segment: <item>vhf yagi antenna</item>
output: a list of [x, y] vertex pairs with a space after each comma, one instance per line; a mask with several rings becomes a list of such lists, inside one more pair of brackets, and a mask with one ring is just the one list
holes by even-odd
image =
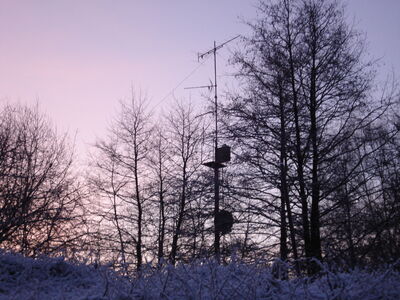
[[219, 262], [220, 258], [220, 235], [230, 231], [232, 226], [233, 221], [232, 214], [226, 211], [219, 210], [220, 194], [219, 169], [225, 167], [224, 162], [230, 161], [230, 148], [224, 144], [221, 148], [218, 148], [218, 102], [217, 79], [217, 50], [221, 49], [225, 45], [239, 37], [239, 35], [217, 46], [214, 40], [214, 47], [206, 52], [198, 54], [198, 62], [212, 53], [214, 56], [214, 83], [207, 85], [185, 88], [190, 89], [206, 88], [210, 89], [214, 88], [214, 104], [215, 126], [215, 136], [214, 161], [205, 163], [204, 165], [210, 168], [214, 169], [214, 194], [215, 198], [214, 207], [214, 250], [217, 261]]
[[208, 55], [213, 54], [214, 56], [214, 82], [209, 85], [197, 86], [184, 88], [187, 89], [193, 89], [206, 88], [210, 89], [214, 88], [214, 104], [215, 126], [215, 149], [217, 149], [218, 145], [218, 102], [217, 79], [217, 50], [221, 49], [224, 46], [234, 40], [238, 38], [240, 35], [238, 35], [233, 38], [232, 38], [217, 46], [215, 40], [214, 43], [214, 47], [206, 52], [202, 53], [198, 53], [197, 57], [199, 61], [207, 57]]

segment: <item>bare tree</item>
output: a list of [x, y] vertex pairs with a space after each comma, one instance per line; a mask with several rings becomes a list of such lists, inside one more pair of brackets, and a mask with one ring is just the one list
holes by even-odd
[[171, 195], [171, 180], [169, 175], [170, 171], [169, 150], [169, 144], [160, 124], [155, 127], [155, 133], [153, 137], [151, 154], [149, 160], [149, 167], [153, 174], [153, 179], [150, 185], [151, 194], [154, 199], [154, 205], [158, 211], [157, 216], [152, 221], [158, 225], [153, 224], [154, 229], [157, 233], [157, 247], [156, 254], [159, 265], [165, 257], [167, 225], [167, 210], [168, 200]]
[[169, 256], [172, 263], [175, 263], [178, 252], [179, 244], [179, 240], [182, 236], [182, 230], [184, 225], [184, 221], [187, 219], [189, 206], [194, 196], [194, 189], [195, 177], [199, 170], [203, 161], [202, 147], [204, 143], [205, 133], [202, 126], [202, 119], [196, 116], [193, 106], [189, 104], [186, 105], [178, 102], [167, 117], [168, 125], [168, 138], [171, 148], [170, 158], [172, 163], [171, 168], [171, 172], [174, 178], [175, 197], [176, 199], [174, 213], [175, 211], [171, 250]]
[[32, 108], [18, 105], [6, 105], [1, 108], [0, 117], [0, 242], [2, 246], [22, 253], [26, 255], [35, 256], [41, 253], [51, 254], [56, 251], [66, 251], [77, 247], [76, 243], [83, 233], [79, 228], [84, 217], [83, 194], [76, 176], [72, 173], [73, 151], [69, 146], [67, 136], [58, 136], [56, 130], [45, 116], [39, 113], [37, 106]]
[[144, 212], [148, 197], [145, 193], [145, 184], [147, 180], [147, 169], [146, 162], [150, 145], [152, 130], [152, 126], [150, 122], [150, 115], [146, 107], [145, 97], [132, 95], [130, 102], [121, 102], [121, 110], [116, 120], [111, 126], [109, 138], [105, 141], [101, 141], [97, 143], [98, 156], [93, 161], [98, 172], [91, 180], [97, 188], [101, 196], [108, 198], [111, 206], [111, 213], [102, 214], [106, 222], [111, 223], [116, 230], [116, 234], [119, 247], [117, 252], [122, 260], [125, 270], [127, 270], [127, 255], [131, 254], [130, 261], [136, 261], [136, 269], [140, 271], [143, 260], [144, 228]]
[[[297, 256], [296, 220], [302, 220], [298, 224], [302, 227], [301, 243], [306, 257], [322, 258], [322, 220], [337, 207], [334, 197], [335, 191], [348, 188], [349, 179], [359, 175], [359, 167], [367, 156], [373, 153], [370, 149], [361, 156], [352, 156], [357, 159], [338, 177], [337, 163], [352, 153], [357, 153], [366, 140], [361, 138], [368, 127], [373, 128], [389, 107], [393, 92], [383, 99], [373, 99], [372, 86], [374, 81], [372, 64], [364, 59], [364, 43], [359, 33], [346, 24], [343, 10], [336, 1], [316, 1], [283, 0], [270, 4], [260, 2], [260, 18], [250, 25], [254, 35], [245, 40], [245, 49], [237, 52], [233, 60], [239, 68], [238, 76], [244, 87], [242, 93], [233, 97], [226, 110], [229, 120], [227, 130], [238, 143], [239, 156], [258, 174], [256, 180], [265, 180], [263, 191], [266, 195], [262, 202], [267, 203], [255, 211], [262, 215], [262, 210], [272, 210], [269, 214], [272, 222], [279, 216], [281, 258], [288, 257], [285, 242], [288, 234], [285, 227], [289, 225], [293, 256]], [[278, 207], [273, 200], [276, 195], [279, 190], [281, 202]]]

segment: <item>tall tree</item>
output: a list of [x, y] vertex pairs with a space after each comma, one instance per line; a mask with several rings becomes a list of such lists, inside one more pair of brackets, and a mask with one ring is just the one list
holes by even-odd
[[154, 224], [154, 229], [157, 233], [157, 247], [156, 254], [159, 265], [165, 257], [165, 253], [167, 233], [167, 212], [168, 200], [171, 195], [171, 183], [169, 154], [169, 143], [162, 129], [162, 125], [158, 124], [155, 128], [155, 133], [151, 144], [152, 148], [151, 154], [149, 160], [149, 167], [152, 171], [153, 179], [151, 183], [151, 195], [154, 200], [154, 204], [158, 212], [153, 219], [153, 222], [157, 222], [157, 225]]
[[129, 102], [121, 102], [121, 110], [115, 121], [110, 128], [110, 134], [108, 139], [97, 143], [98, 156], [94, 160], [94, 164], [98, 171], [92, 179], [100, 194], [110, 199], [112, 215], [107, 213], [104, 219], [115, 225], [121, 260], [126, 265], [127, 246], [135, 245], [133, 251], [137, 270], [140, 270], [143, 261], [144, 225], [144, 206], [148, 201], [144, 186], [148, 172], [147, 163], [152, 131], [149, 112], [147, 111], [145, 97], [133, 95]]
[[[358, 174], [358, 167], [371, 151], [358, 156], [353, 166], [342, 172], [340, 178], [332, 179], [339, 173], [331, 167], [350, 153], [356, 153], [366, 140], [360, 138], [367, 127], [372, 127], [385, 112], [390, 102], [373, 100], [372, 86], [374, 78], [372, 65], [364, 60], [364, 44], [358, 32], [346, 24], [343, 9], [337, 1], [325, 0], [321, 1], [281, 0], [270, 4], [261, 2], [259, 6], [260, 18], [250, 24], [254, 35], [244, 39], [245, 48], [235, 54], [233, 61], [239, 68], [237, 76], [242, 83], [242, 93], [233, 97], [226, 110], [229, 122], [226, 127], [230, 135], [241, 147], [243, 160], [265, 180], [272, 196], [267, 194], [264, 202], [269, 205], [258, 209], [258, 213], [267, 208], [279, 216], [281, 258], [287, 258], [285, 243], [288, 224], [293, 255], [297, 256], [297, 243], [295, 219], [300, 216], [302, 232], [301, 240], [306, 257], [322, 259], [321, 215], [325, 216], [332, 211], [324, 204], [333, 200], [333, 192], [339, 189], [345, 189], [349, 179]], [[280, 205], [275, 204], [276, 191], [279, 191]]]
[[167, 118], [168, 126], [168, 137], [171, 148], [171, 156], [172, 168], [171, 172], [174, 178], [174, 183], [176, 194], [175, 210], [171, 250], [169, 256], [171, 262], [175, 263], [179, 248], [179, 241], [183, 235], [184, 222], [186, 221], [189, 215], [189, 208], [195, 196], [195, 188], [196, 178], [199, 174], [199, 170], [203, 162], [203, 150], [205, 133], [202, 125], [203, 121], [201, 117], [196, 116], [194, 108], [191, 104], [185, 104], [177, 102], [175, 106], [171, 111]]
[[59, 136], [48, 118], [39, 112], [38, 107], [31, 107], [16, 105], [6, 105], [1, 107], [0, 116], [0, 242], [2, 247], [18, 251], [26, 255], [36, 256], [41, 253], [51, 254], [57, 251], [76, 248], [76, 242], [83, 233], [79, 231], [79, 224], [84, 221], [83, 194], [77, 179], [72, 170], [73, 158], [73, 152], [68, 143], [67, 135]]

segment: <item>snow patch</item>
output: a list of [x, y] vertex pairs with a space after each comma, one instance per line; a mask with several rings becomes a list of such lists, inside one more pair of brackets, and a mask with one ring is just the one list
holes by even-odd
[[16, 254], [8, 253], [0, 253], [0, 299], [27, 299], [31, 300], [48, 299], [109, 300], [155, 299], [168, 299], [172, 300], [191, 299], [195, 300], [206, 299], [222, 300], [227, 299], [278, 299], [282, 300], [293, 299], [358, 299], [362, 300], [383, 299], [400, 299], [400, 274], [397, 265], [392, 265], [377, 271], [355, 270], [349, 273], [341, 272], [333, 272], [325, 268], [318, 276], [298, 278], [287, 280], [278, 280], [272, 274], [271, 269], [260, 265], [252, 265], [235, 262], [228, 265], [218, 265], [213, 261], [205, 260], [186, 265], [182, 264], [175, 267], [170, 265], [157, 270], [147, 265], [140, 278], [130, 279], [120, 276], [108, 268], [104, 267], [97, 267], [70, 263], [61, 258], [50, 258], [44, 257], [37, 259], [26, 258]]

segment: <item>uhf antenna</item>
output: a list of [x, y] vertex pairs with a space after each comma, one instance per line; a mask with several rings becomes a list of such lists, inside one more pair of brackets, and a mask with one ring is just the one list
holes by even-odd
[[187, 87], [184, 89], [195, 89], [206, 88], [210, 90], [210, 89], [214, 88], [214, 104], [215, 126], [215, 148], [219, 147], [218, 146], [218, 101], [217, 78], [217, 59], [216, 61], [217, 55], [217, 50], [221, 49], [224, 46], [234, 40], [238, 38], [240, 35], [238, 35], [234, 37], [217, 46], [215, 40], [214, 43], [214, 47], [211, 49], [203, 53], [198, 53], [197, 57], [199, 62], [203, 59], [207, 57], [208, 55], [213, 54], [214, 56], [214, 83], [211, 82], [209, 85]]
[[214, 207], [214, 244], [215, 256], [219, 262], [220, 250], [220, 239], [221, 233], [223, 234], [229, 232], [232, 226], [233, 221], [232, 214], [226, 211], [219, 210], [220, 194], [219, 169], [225, 167], [224, 163], [230, 161], [230, 147], [224, 145], [220, 148], [218, 148], [218, 102], [217, 79], [217, 51], [230, 42], [238, 38], [239, 35], [217, 46], [214, 40], [214, 47], [206, 52], [198, 54], [198, 62], [212, 53], [214, 56], [214, 82], [209, 85], [190, 87], [185, 89], [189, 89], [206, 88], [210, 89], [214, 88], [214, 104], [215, 126], [214, 161], [208, 162], [203, 165], [214, 169], [214, 194], [215, 198]]

